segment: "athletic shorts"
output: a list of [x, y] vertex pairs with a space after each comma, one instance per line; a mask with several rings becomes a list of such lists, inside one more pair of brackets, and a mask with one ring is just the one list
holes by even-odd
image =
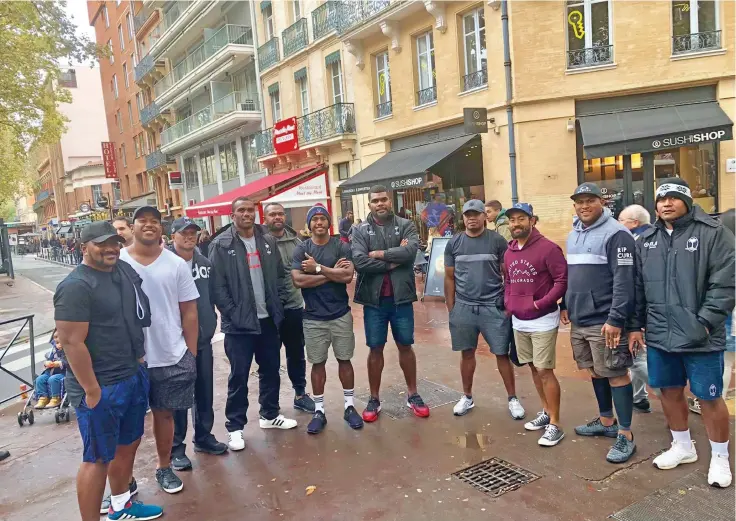
[[461, 351], [477, 348], [479, 335], [483, 337], [490, 347], [490, 351], [495, 355], [504, 356], [509, 354], [512, 331], [510, 317], [506, 316], [505, 312], [494, 305], [472, 305], [456, 302], [449, 315], [449, 326], [453, 351]]
[[187, 349], [178, 363], [172, 366], [149, 368], [150, 386], [150, 405], [151, 409], [179, 410], [188, 409], [194, 405], [195, 382], [197, 373], [196, 366], [196, 357]]
[[633, 358], [628, 349], [628, 335], [622, 330], [621, 338], [617, 347], [613, 349], [606, 347], [604, 338], [601, 333], [603, 325], [585, 326], [576, 326], [572, 323], [570, 337], [574, 357], [579, 369], [587, 369], [592, 368], [598, 376], [608, 378], [628, 375], [628, 370], [633, 364]]
[[355, 338], [353, 330], [353, 318], [350, 311], [336, 319], [324, 321], [304, 319], [303, 326], [307, 359], [312, 364], [324, 363], [328, 357], [328, 352], [331, 344], [336, 359], [344, 361], [352, 360], [355, 347]]
[[367, 344], [369, 348], [377, 348], [382, 347], [386, 344], [388, 336], [388, 327], [390, 323], [393, 338], [397, 345], [410, 346], [414, 343], [414, 315], [412, 303], [406, 303], [395, 306], [393, 297], [380, 297], [378, 307], [364, 306], [364, 326]]
[[647, 360], [650, 388], [661, 388], [685, 387], [689, 380], [691, 393], [701, 400], [713, 400], [721, 397], [723, 390], [724, 351], [697, 353], [668, 352], [650, 346], [647, 349]]
[[556, 366], [556, 343], [558, 332], [558, 327], [551, 330], [539, 332], [525, 332], [514, 330], [514, 337], [516, 345], [518, 363], [532, 363], [536, 368], [543, 369], [554, 369]]

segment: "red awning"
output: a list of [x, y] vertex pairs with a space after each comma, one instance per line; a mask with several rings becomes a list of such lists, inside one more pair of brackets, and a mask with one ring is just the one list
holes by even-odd
[[231, 211], [231, 204], [233, 200], [239, 197], [250, 197], [275, 185], [284, 183], [300, 175], [323, 167], [323, 165], [317, 165], [294, 170], [284, 173], [266, 176], [250, 183], [186, 208], [186, 215], [190, 217], [204, 217], [213, 216], [230, 215]]

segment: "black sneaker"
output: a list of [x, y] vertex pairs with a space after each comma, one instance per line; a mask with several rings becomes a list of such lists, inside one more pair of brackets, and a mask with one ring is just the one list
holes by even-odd
[[172, 494], [179, 492], [183, 489], [183, 484], [170, 467], [156, 470], [156, 479], [163, 491]]
[[649, 400], [645, 398], [645, 399], [642, 400], [638, 402], [634, 402], [633, 406], [637, 410], [644, 413], [648, 413], [651, 412], [651, 406]]
[[344, 415], [344, 419], [349, 425], [353, 429], [361, 429], [364, 425], [364, 421], [358, 413], [354, 406], [350, 406], [345, 409]]
[[367, 405], [366, 409], [362, 412], [362, 417], [365, 422], [372, 422], [376, 421], [381, 410], [381, 406], [380, 402], [377, 398], [371, 397]]
[[295, 397], [293, 405], [294, 409], [300, 410], [309, 413], [315, 413], [315, 404], [313, 400], [309, 394], [305, 393], [299, 398]]
[[[100, 514], [107, 514], [110, 508], [111, 504], [111, 494], [107, 494], [103, 499], [101, 505]], [[131, 498], [138, 493], [137, 482], [133, 477], [129, 485], [129, 489], [131, 496]]]
[[176, 455], [172, 454], [171, 461], [171, 466], [174, 470], [179, 471], [184, 471], [192, 469], [192, 463], [190, 459], [184, 454], [180, 454]]
[[220, 442], [211, 434], [206, 440], [200, 443], [194, 443], [194, 451], [214, 455], [219, 455], [223, 454], [228, 451], [228, 446], [224, 443]]
[[541, 446], [551, 447], [557, 445], [564, 437], [564, 432], [560, 428], [553, 424], [547, 424], [545, 427], [545, 432], [542, 437], [538, 440], [538, 444]]
[[308, 434], [316, 434], [321, 433], [325, 426], [327, 422], [325, 414], [321, 411], [316, 411], [308, 425], [307, 430]]

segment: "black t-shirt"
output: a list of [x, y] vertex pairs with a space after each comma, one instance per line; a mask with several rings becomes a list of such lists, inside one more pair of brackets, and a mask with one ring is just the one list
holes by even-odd
[[[312, 320], [326, 321], [337, 319], [350, 312], [349, 300], [345, 284], [337, 283], [331, 281], [314, 288], [303, 288], [302, 293], [305, 304], [304, 318]], [[306, 260], [305, 253], [313, 257], [318, 264], [328, 267], [333, 268], [339, 259], [344, 258], [352, 261], [351, 247], [348, 243], [341, 242], [339, 238], [331, 237], [328, 243], [323, 246], [317, 245], [310, 239], [298, 244], [294, 252], [292, 269], [301, 270], [301, 262]]]
[[[100, 386], [111, 385], [134, 375], [138, 368], [138, 363], [130, 336], [122, 315], [122, 299], [120, 274], [100, 271], [83, 264], [75, 268], [58, 286], [54, 296], [55, 320], [74, 322], [89, 322], [89, 329], [85, 342], [91, 357], [94, 372]], [[73, 406], [78, 406], [84, 393], [70, 366], [67, 373], [65, 385]]]

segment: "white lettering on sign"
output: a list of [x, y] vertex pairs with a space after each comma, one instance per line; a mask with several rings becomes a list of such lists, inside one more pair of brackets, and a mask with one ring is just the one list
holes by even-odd
[[294, 140], [294, 134], [290, 134], [292, 133], [286, 135], [277, 137], [275, 139], [276, 143], [282, 143], [292, 141]]
[[413, 187], [421, 185], [424, 181], [424, 177], [418, 177], [396, 181], [391, 181], [391, 188], [404, 188]]
[[659, 140], [655, 140], [651, 143], [653, 148], [669, 147], [680, 146], [689, 144], [720, 140], [724, 138], [726, 134], [726, 130], [720, 130], [718, 131], [703, 132], [682, 136], [670, 137]]
[[278, 136], [282, 134], [289, 133], [293, 133], [296, 129], [294, 125], [287, 125], [281, 128], [275, 128], [273, 132], [274, 132], [274, 134]]

